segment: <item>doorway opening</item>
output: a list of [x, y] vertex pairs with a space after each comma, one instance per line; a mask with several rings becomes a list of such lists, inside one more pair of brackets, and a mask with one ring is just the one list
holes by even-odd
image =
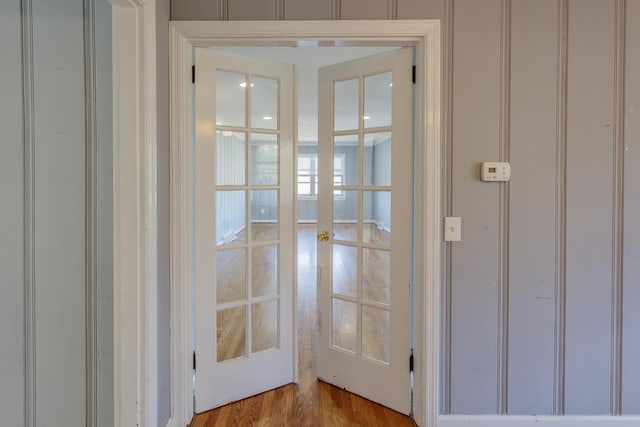
[[171, 179], [172, 245], [171, 249], [172, 297], [172, 412], [178, 425], [188, 423], [193, 416], [191, 316], [193, 311], [190, 287], [194, 259], [192, 230], [193, 222], [193, 195], [189, 189], [194, 170], [192, 146], [194, 110], [191, 95], [192, 52], [194, 47], [242, 46], [295, 46], [312, 45], [335, 46], [414, 46], [416, 54], [415, 119], [415, 131], [416, 150], [414, 154], [416, 203], [414, 228], [416, 261], [412, 273], [415, 280], [415, 311], [414, 414], [418, 425], [434, 426], [438, 414], [439, 301], [440, 261], [440, 107], [440, 27], [437, 21], [345, 22], [263, 22], [259, 24], [238, 22], [171, 22]]
[[[215, 48], [213, 52], [224, 52], [252, 58], [292, 64], [297, 66], [297, 172], [294, 181], [297, 210], [297, 256], [276, 245], [266, 246], [261, 241], [275, 239], [279, 225], [277, 191], [268, 189], [252, 190], [248, 200], [237, 191], [227, 194], [229, 188], [222, 186], [216, 203], [220, 210], [216, 215], [215, 225], [217, 245], [228, 248], [239, 242], [258, 241], [257, 245], [217, 251], [217, 274], [221, 274], [226, 286], [218, 286], [217, 297], [223, 307], [218, 313], [218, 362], [225, 362], [245, 356], [255, 350], [268, 350], [276, 340], [277, 329], [262, 320], [274, 314], [278, 304], [269, 304], [271, 314], [262, 309], [267, 305], [262, 300], [246, 309], [239, 305], [231, 307], [230, 302], [241, 299], [255, 291], [254, 286], [234, 283], [245, 276], [268, 281], [278, 275], [277, 255], [297, 257], [297, 325], [298, 384], [296, 396], [316, 397], [305, 401], [316, 409], [320, 407], [321, 394], [331, 394], [331, 386], [316, 383], [317, 285], [317, 240], [318, 207], [321, 164], [318, 151], [318, 71], [321, 67], [395, 50], [400, 47], [349, 47], [267, 48]], [[362, 355], [382, 365], [390, 365], [392, 347], [380, 334], [390, 335], [388, 318], [391, 232], [390, 202], [391, 164], [391, 128], [386, 129], [385, 116], [391, 121], [391, 106], [383, 96], [393, 91], [391, 72], [365, 77], [362, 81], [366, 91], [363, 129], [359, 151], [357, 133], [341, 132], [328, 162], [332, 163], [333, 199], [333, 238], [351, 243], [359, 234], [358, 207], [360, 202], [361, 240], [370, 245], [357, 256], [356, 245], [333, 245], [334, 291], [346, 298], [334, 298], [334, 317], [336, 304], [353, 307], [353, 313], [343, 311], [338, 313], [340, 328], [334, 328], [336, 348], [352, 352], [356, 345], [354, 329], [356, 306], [352, 301], [358, 294], [347, 289], [336, 290], [336, 280], [348, 287], [350, 275], [362, 274], [363, 290], [370, 304], [359, 308], [363, 323], [358, 345], [362, 346]], [[269, 108], [271, 99], [261, 99], [265, 77], [253, 79], [240, 73], [232, 74], [227, 66], [218, 73], [220, 81], [230, 81], [230, 89], [218, 82], [217, 99], [225, 98], [225, 116], [216, 112], [216, 154], [225, 159], [215, 174], [220, 184], [242, 183], [245, 169], [249, 180], [264, 185], [271, 182], [270, 175], [279, 168], [269, 153], [278, 151], [275, 134], [242, 133], [237, 125], [246, 119], [233, 115], [232, 103], [239, 87], [254, 94], [246, 100], [254, 104], [246, 111], [270, 111], [251, 118], [257, 129], [269, 129], [276, 112]], [[347, 186], [357, 184], [359, 170], [369, 191], [355, 191]], [[402, 425], [400, 414], [389, 412], [393, 425]], [[409, 342], [397, 339], [408, 347], [401, 350], [408, 368]], [[406, 51], [408, 62], [404, 79], [409, 79], [411, 55]], [[408, 335], [409, 307], [405, 307], [407, 322], [403, 332]], [[248, 341], [244, 331], [253, 329], [252, 340]], [[379, 407], [370, 413], [386, 414], [385, 410]], [[216, 417], [227, 408], [205, 416]], [[336, 110], [345, 108], [336, 99]], [[225, 97], [227, 89], [233, 91], [234, 96]], [[412, 211], [411, 197], [405, 211]], [[197, 115], [197, 127], [205, 122]], [[336, 273], [336, 260], [343, 266]], [[247, 261], [253, 273], [245, 272]], [[362, 399], [361, 406], [374, 405]], [[345, 119], [336, 112], [336, 121]], [[245, 167], [245, 150], [249, 159]], [[245, 212], [250, 218], [247, 223], [244, 218]], [[344, 186], [350, 190], [335, 189]], [[408, 369], [402, 373], [409, 377]], [[264, 290], [257, 290], [260, 297]]]

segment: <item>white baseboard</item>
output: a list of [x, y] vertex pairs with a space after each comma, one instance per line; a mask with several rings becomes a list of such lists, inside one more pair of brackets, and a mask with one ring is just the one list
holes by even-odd
[[635, 427], [640, 426], [640, 415], [617, 416], [605, 415], [583, 416], [582, 415], [552, 416], [480, 415], [440, 415], [437, 419], [437, 427], [526, 427], [530, 426], [541, 427]]
[[180, 427], [178, 424], [176, 419], [172, 415], [167, 422], [165, 427]]

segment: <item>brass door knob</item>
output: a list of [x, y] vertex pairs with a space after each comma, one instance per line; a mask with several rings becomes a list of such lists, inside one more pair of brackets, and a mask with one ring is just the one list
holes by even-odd
[[327, 231], [322, 231], [317, 234], [317, 240], [320, 241], [328, 241], [329, 239], [329, 232]]

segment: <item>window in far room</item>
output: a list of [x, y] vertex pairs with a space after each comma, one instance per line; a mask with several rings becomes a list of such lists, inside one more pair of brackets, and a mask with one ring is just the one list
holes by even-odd
[[[298, 161], [297, 192], [299, 199], [316, 199], [318, 192], [318, 158], [317, 154], [298, 154]], [[342, 186], [344, 182], [346, 157], [345, 154], [335, 154], [334, 159], [334, 163], [333, 186]], [[344, 192], [341, 190], [334, 190], [334, 198], [344, 198]]]

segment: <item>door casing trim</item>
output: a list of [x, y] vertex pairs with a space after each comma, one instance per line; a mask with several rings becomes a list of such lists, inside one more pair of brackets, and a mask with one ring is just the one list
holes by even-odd
[[441, 192], [441, 28], [439, 20], [411, 20], [407, 21], [203, 21], [174, 21], [170, 23], [170, 90], [171, 280], [171, 413], [176, 425], [183, 426], [190, 422], [193, 415], [193, 389], [191, 369], [193, 252], [192, 245], [192, 165], [193, 117], [191, 73], [193, 47], [213, 46], [295, 46], [307, 45], [333, 46], [414, 46], [416, 50], [416, 113], [415, 134], [416, 140], [415, 199], [414, 326], [414, 417], [420, 426], [436, 427], [439, 397], [439, 330], [440, 326]]

